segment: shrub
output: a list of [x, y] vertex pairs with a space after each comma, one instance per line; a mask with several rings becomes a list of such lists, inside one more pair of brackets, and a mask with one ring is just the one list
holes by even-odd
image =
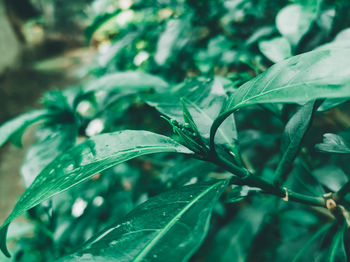
[[[17, 217], [28, 212], [31, 219], [37, 223], [35, 237], [22, 243], [19, 250], [31, 249], [24, 255], [27, 259], [69, 261], [223, 261], [309, 261], [311, 255], [317, 261], [346, 261], [349, 254], [349, 167], [347, 163], [350, 151], [346, 100], [350, 100], [350, 45], [346, 30], [325, 45], [324, 33], [331, 39], [334, 32], [341, 29], [326, 25], [321, 18], [334, 6], [327, 4], [276, 4], [272, 10], [266, 1], [246, 1], [236, 7], [220, 1], [198, 1], [176, 2], [169, 6], [152, 7], [148, 2], [136, 1], [132, 9], [99, 15], [87, 31], [87, 36], [97, 42], [114, 41], [109, 50], [99, 57], [100, 64], [92, 70], [95, 76], [80, 87], [73, 87], [63, 91], [48, 92], [42, 99], [44, 109], [31, 111], [5, 123], [0, 128], [0, 145], [10, 141], [20, 146], [22, 133], [28, 126], [40, 121], [36, 133], [38, 141], [29, 149], [21, 170], [27, 188], [0, 229], [0, 248], [7, 256], [6, 237], [9, 224]], [[342, 130], [331, 129], [325, 121], [334, 115]], [[231, 21], [231, 13], [244, 13], [243, 20]], [[32, 255], [33, 251], [42, 249], [43, 241], [48, 241], [42, 254]], [[246, 39], [246, 23], [254, 23], [248, 30], [254, 35]], [[276, 26], [281, 35], [276, 36], [273, 18], [277, 12]], [[118, 19], [127, 15], [129, 20], [123, 24]], [[259, 16], [262, 10], [265, 15], [272, 11], [272, 17]], [[109, 28], [116, 20], [120, 25]], [[164, 31], [154, 29], [160, 24]], [[271, 61], [275, 64], [264, 70]], [[293, 30], [286, 28], [292, 22]]]

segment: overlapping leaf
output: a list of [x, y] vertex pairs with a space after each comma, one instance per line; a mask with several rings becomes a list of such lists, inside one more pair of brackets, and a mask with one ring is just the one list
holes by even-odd
[[348, 58], [350, 55], [350, 46], [345, 43], [337, 43], [335, 44], [329, 44], [310, 52], [295, 56], [274, 65], [266, 71], [243, 85], [229, 98], [220, 115], [215, 121], [211, 129], [211, 136], [215, 135], [217, 129], [225, 118], [236, 110], [243, 107], [256, 104], [271, 103], [304, 103], [313, 100], [324, 98], [339, 98], [350, 97], [350, 61]]
[[149, 132], [145, 131], [135, 131], [127, 130], [125, 131], [99, 135], [89, 139], [77, 146], [60, 155], [44, 169], [37, 177], [31, 185], [21, 197], [14, 208], [11, 214], [0, 228], [0, 248], [7, 256], [9, 254], [6, 248], [6, 232], [9, 224], [12, 220], [21, 215], [29, 209], [49, 198], [91, 177], [95, 174], [120, 163], [142, 155], [154, 153], [167, 152], [191, 153], [191, 151], [167, 137]]
[[226, 181], [216, 181], [204, 184], [197, 184], [164, 193], [152, 198], [129, 213], [121, 222], [105, 231], [88, 242], [81, 250], [74, 254], [60, 260], [61, 262], [68, 261], [113, 261], [124, 262], [131, 261], [135, 262], [148, 261], [188, 261], [189, 259], [202, 242], [208, 230], [212, 209], [218, 198], [226, 187]]
[[[223, 104], [227, 99], [225, 90], [224, 90], [219, 80], [213, 80], [194, 79], [174, 88], [171, 95], [167, 94], [161, 94], [145, 97], [145, 99], [150, 105], [155, 107], [158, 111], [172, 119], [174, 119], [181, 123], [184, 123], [183, 112], [180, 101], [180, 98], [182, 98], [197, 127], [200, 134], [205, 138], [209, 138], [210, 128], [214, 120], [218, 115]], [[237, 132], [234, 119], [234, 118], [230, 117], [219, 129], [216, 142], [220, 144], [224, 144], [230, 148], [234, 153], [236, 149]]]

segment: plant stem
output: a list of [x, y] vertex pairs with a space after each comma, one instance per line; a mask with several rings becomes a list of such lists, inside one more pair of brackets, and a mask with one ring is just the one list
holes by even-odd
[[[235, 175], [230, 182], [237, 185], [244, 185], [252, 187], [258, 187], [266, 194], [274, 195], [281, 198], [286, 201], [291, 201], [314, 206], [326, 207], [326, 200], [322, 197], [318, 197], [310, 196], [294, 192], [288, 189], [277, 186], [267, 181], [262, 178], [252, 174], [246, 169], [237, 166], [231, 162], [214, 154], [212, 159], [208, 159], [212, 162], [222, 167], [226, 170], [230, 172]], [[350, 188], [350, 182], [349, 185]]]

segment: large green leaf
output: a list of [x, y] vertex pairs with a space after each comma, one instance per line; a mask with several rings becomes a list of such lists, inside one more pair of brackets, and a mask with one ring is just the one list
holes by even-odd
[[213, 124], [211, 131], [212, 141], [217, 129], [226, 118], [237, 109], [250, 105], [266, 103], [304, 103], [313, 100], [324, 98], [335, 98], [350, 97], [350, 61], [348, 58], [350, 55], [350, 46], [345, 43], [337, 43], [323, 46], [323, 47], [313, 51], [289, 58], [274, 65], [266, 71], [240, 87], [237, 91], [233, 93], [220, 114]]
[[18, 132], [22, 133], [28, 126], [44, 118], [48, 115], [48, 111], [46, 110], [35, 110], [21, 115], [4, 123], [0, 126], [0, 146], [1, 146], [9, 140], [14, 134]]
[[21, 167], [21, 175], [24, 181], [26, 187], [28, 187], [34, 180], [37, 175], [52, 161], [60, 154], [64, 152], [70, 148], [74, 146], [77, 135], [77, 126], [73, 124], [58, 124], [54, 129], [48, 128], [42, 128], [37, 131], [38, 142], [30, 147], [27, 152], [23, 163]]
[[36, 205], [49, 198], [91, 177], [95, 174], [120, 163], [142, 155], [154, 153], [167, 152], [190, 153], [192, 152], [168, 137], [145, 131], [134, 131], [128, 130], [125, 131], [99, 135], [87, 140], [79, 145], [67, 151], [59, 156], [44, 169], [37, 177], [31, 185], [21, 197], [14, 208], [11, 214], [0, 228], [0, 248], [7, 256], [9, 254], [6, 248], [6, 233], [9, 223], [14, 219]]
[[140, 91], [150, 89], [164, 89], [168, 87], [168, 85], [165, 81], [158, 77], [142, 72], [137, 72], [130, 71], [126, 72], [120, 72], [106, 75], [96, 80], [89, 83], [85, 89], [86, 92], [93, 91], [105, 91], [110, 92], [131, 91]]
[[113, 261], [124, 262], [131, 261], [135, 262], [140, 261], [187, 261], [201, 244], [209, 228], [209, 223], [213, 207], [218, 198], [226, 187], [227, 182], [222, 180], [213, 182], [182, 187], [182, 188], [164, 193], [152, 198], [132, 211], [119, 223], [90, 240], [81, 250], [74, 254], [59, 260], [62, 261]]
[[[144, 97], [147, 103], [154, 107], [163, 114], [184, 124], [183, 109], [180, 102], [180, 98], [182, 98], [200, 133], [205, 138], [209, 138], [210, 128], [216, 117], [219, 113], [222, 105], [227, 98], [226, 93], [220, 81], [216, 80], [193, 79], [173, 88], [171, 95], [168, 93]], [[219, 128], [216, 142], [220, 144], [224, 144], [230, 148], [233, 152], [237, 151], [236, 147], [237, 133], [235, 122], [233, 117], [231, 117]]]

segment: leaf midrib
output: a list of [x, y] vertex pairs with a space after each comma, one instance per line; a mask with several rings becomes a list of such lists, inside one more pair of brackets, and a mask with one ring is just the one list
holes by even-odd
[[[37, 197], [37, 200], [34, 201], [32, 205], [28, 205], [24, 210], [28, 209], [56, 195], [61, 193], [82, 182], [90, 178], [96, 174], [96, 172], [93, 173], [83, 178], [79, 181], [71, 185], [64, 189], [59, 191], [52, 194], [48, 197], [43, 198], [44, 195], [51, 191], [52, 188], [47, 189], [46, 192], [44, 192]], [[162, 146], [147, 146], [149, 147], [142, 148], [142, 150], [146, 151], [139, 155], [137, 156], [140, 156], [148, 153], [147, 151], [151, 149], [157, 149], [158, 151], [154, 152], [160, 152], [160, 150], [165, 150], [171, 148], [175, 150], [176, 150], [176, 148], [167, 146], [168, 147]], [[117, 152], [119, 153], [114, 154], [109, 157], [106, 157], [95, 161], [86, 165], [80, 167], [85, 167], [85, 168], [90, 166], [91, 165], [95, 165], [101, 162], [103, 162], [109, 159], [109, 158], [113, 158], [117, 155], [121, 153], [122, 152]], [[10, 216], [4, 223], [4, 224], [0, 226], [0, 230], [1, 229], [7, 224], [8, 224], [17, 217], [23, 214], [23, 210], [22, 208], [20, 213], [19, 211], [14, 217]], [[131, 153], [134, 151], [139, 151], [140, 149], [131, 149], [133, 150], [128, 150], [122, 151], [127, 153]], [[127, 161], [133, 158], [134, 157], [130, 157], [123, 160], [121, 161], [123, 162]], [[103, 169], [98, 172], [101, 172], [111, 167], [112, 166], [108, 166]], [[113, 166], [122, 163], [117, 161], [117, 163], [111, 165]], [[74, 173], [75, 169], [70, 172], [70, 173]], [[70, 175], [72, 174], [66, 174], [66, 176]]]
[[136, 258], [135, 257], [134, 262], [140, 262], [166, 233], [171, 229], [171, 227], [175, 225], [175, 224], [189, 208], [190, 208], [200, 199], [204, 196], [210, 191], [222, 182], [218, 182], [211, 186], [201, 193], [198, 196], [188, 203], [188, 205], [183, 208], [181, 212], [180, 212], [173, 218], [161, 229], [160, 230], [159, 234], [154, 238], [144, 247], [142, 251], [140, 251]]
[[[232, 107], [233, 108], [228, 110], [222, 114], [227, 114], [225, 113], [233, 111], [239, 108], [243, 105], [250, 101], [255, 99], [256, 98], [262, 97], [268, 94], [282, 90], [287, 88], [291, 88], [300, 86], [304, 85], [308, 85], [313, 84], [311, 83], [317, 79], [314, 79], [307, 82], [293, 84], [291, 85], [281, 86], [281, 87], [266, 91], [267, 92], [261, 93], [260, 93], [242, 101]], [[350, 94], [347, 96], [350, 97]], [[264, 87], [264, 88], [265, 89], [267, 86]], [[310, 101], [312, 99], [311, 97]]]

